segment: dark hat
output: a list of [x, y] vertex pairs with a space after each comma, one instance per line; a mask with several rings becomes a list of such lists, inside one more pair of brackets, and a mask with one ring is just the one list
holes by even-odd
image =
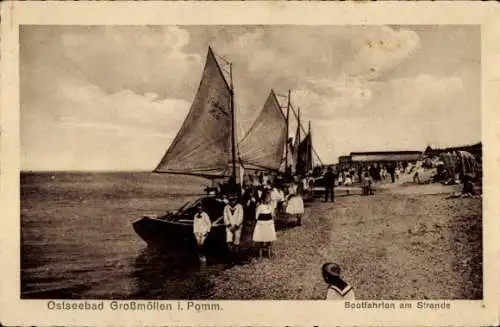
[[339, 278], [340, 276], [340, 270], [341, 270], [339, 265], [335, 263], [329, 262], [330, 263], [325, 263], [322, 267], [322, 271], [324, 279], [328, 284], [333, 279]]
[[234, 200], [238, 199], [238, 195], [234, 193], [229, 193], [227, 196], [228, 199], [230, 200]]

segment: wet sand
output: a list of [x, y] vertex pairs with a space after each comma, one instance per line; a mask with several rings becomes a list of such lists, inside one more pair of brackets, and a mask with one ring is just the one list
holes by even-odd
[[270, 259], [252, 259], [249, 264], [237, 265], [214, 276], [212, 298], [223, 299], [324, 299], [326, 287], [321, 274], [321, 266], [324, 262], [333, 261], [340, 264], [344, 278], [354, 285], [357, 299], [384, 299], [388, 300], [405, 299], [482, 299], [482, 201], [480, 197], [449, 199], [445, 197], [458, 190], [457, 186], [444, 186], [440, 184], [418, 185], [396, 183], [380, 185], [374, 196], [353, 195], [338, 197], [334, 203], [324, 203], [319, 200], [307, 206], [302, 226], [278, 231], [278, 239], [273, 246], [274, 257]]

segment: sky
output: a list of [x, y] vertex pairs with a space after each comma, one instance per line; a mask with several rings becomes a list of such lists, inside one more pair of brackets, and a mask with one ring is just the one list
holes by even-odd
[[[300, 107], [303, 123], [311, 122], [313, 145], [323, 163], [336, 163], [339, 156], [355, 151], [424, 150], [426, 146], [440, 147], [475, 143], [481, 140], [480, 65], [480, 28], [476, 26], [273, 26], [22, 26], [20, 32], [21, 146], [21, 170], [151, 170], [155, 168], [182, 124], [197, 89], [209, 44], [220, 55], [232, 62], [239, 138], [243, 136], [261, 109], [271, 88], [284, 95], [291, 89], [293, 106]], [[290, 136], [294, 136], [296, 123], [291, 121]]]

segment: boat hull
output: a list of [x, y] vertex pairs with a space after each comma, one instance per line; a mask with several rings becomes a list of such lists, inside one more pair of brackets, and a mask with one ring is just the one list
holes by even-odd
[[[136, 233], [146, 242], [148, 246], [157, 248], [168, 249], [175, 251], [180, 251], [197, 252], [197, 246], [193, 231], [192, 224], [165, 220], [149, 217], [143, 217], [133, 223], [133, 227]], [[211, 252], [224, 252], [227, 248], [225, 240], [225, 230], [224, 226], [214, 226], [210, 232], [205, 242], [205, 249]]]

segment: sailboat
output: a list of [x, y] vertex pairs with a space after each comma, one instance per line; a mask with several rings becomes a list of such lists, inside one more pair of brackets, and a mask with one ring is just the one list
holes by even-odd
[[309, 121], [308, 132], [303, 140], [298, 143], [297, 148], [297, 164], [296, 169], [297, 173], [303, 176], [307, 173], [312, 172], [313, 166], [312, 145], [311, 126]]
[[[195, 175], [212, 179], [219, 178], [228, 178], [235, 182], [239, 172], [243, 169], [268, 170], [278, 170], [281, 164], [288, 131], [288, 120], [283, 113], [275, 92], [271, 91], [258, 117], [243, 138], [237, 144], [235, 126], [234, 91], [232, 77], [232, 64], [229, 64], [229, 82], [226, 78], [212, 49], [209, 47], [200, 83], [190, 109], [178, 133], [154, 171], [160, 173]], [[158, 217], [145, 216], [133, 223], [134, 230], [148, 245], [173, 247], [196, 250], [196, 244], [193, 234], [193, 221], [197, 206], [200, 202], [214, 224], [205, 242], [205, 248], [218, 250], [225, 247], [225, 226], [216, 223], [221, 220], [225, 204], [219, 196], [207, 195], [187, 203], [177, 210]]]

